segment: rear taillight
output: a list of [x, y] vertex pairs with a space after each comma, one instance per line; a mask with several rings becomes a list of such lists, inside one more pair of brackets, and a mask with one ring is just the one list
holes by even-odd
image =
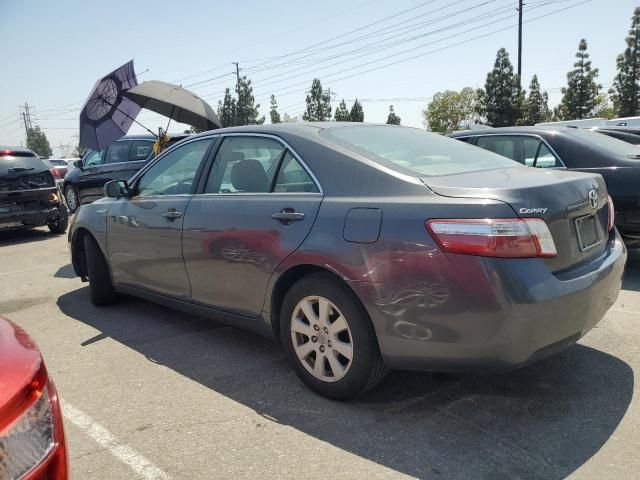
[[613, 228], [615, 223], [615, 211], [613, 201], [609, 194], [607, 197], [608, 213], [608, 229], [609, 233]]
[[62, 177], [59, 171], [55, 168], [51, 168], [50, 171], [52, 175], [56, 178], [62, 178]]
[[426, 222], [426, 227], [441, 249], [445, 252], [494, 257], [522, 258], [541, 257], [554, 257], [557, 253], [553, 238], [545, 221], [538, 218], [515, 218], [511, 219], [434, 219]]

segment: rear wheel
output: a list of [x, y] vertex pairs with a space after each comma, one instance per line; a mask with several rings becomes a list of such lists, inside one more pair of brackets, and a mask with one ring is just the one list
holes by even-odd
[[91, 300], [94, 305], [100, 306], [109, 304], [114, 302], [117, 297], [111, 281], [107, 264], [103, 254], [96, 241], [91, 235], [85, 235], [84, 241], [87, 269], [87, 273], [89, 278], [90, 294]]
[[79, 206], [79, 200], [78, 195], [76, 189], [70, 185], [65, 188], [65, 198], [69, 212], [74, 213]]
[[67, 208], [62, 204], [58, 207], [59, 215], [56, 220], [48, 224], [48, 227], [51, 232], [55, 234], [60, 234], [65, 233], [68, 227], [69, 221], [69, 216]]
[[384, 377], [387, 370], [380, 355], [373, 326], [365, 310], [349, 290], [327, 274], [314, 274], [300, 280], [286, 294], [281, 311], [281, 337], [289, 359], [298, 375], [309, 388], [321, 395], [335, 399], [348, 399], [361, 394], [377, 385]]

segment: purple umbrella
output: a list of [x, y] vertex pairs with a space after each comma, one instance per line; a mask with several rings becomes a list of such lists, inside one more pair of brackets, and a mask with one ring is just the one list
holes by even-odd
[[122, 95], [123, 91], [137, 85], [136, 75], [134, 70], [133, 59], [124, 65], [97, 81], [92, 90], [80, 113], [80, 136], [79, 143], [83, 146], [95, 150], [102, 150], [114, 141], [126, 134], [141, 109], [136, 103]]

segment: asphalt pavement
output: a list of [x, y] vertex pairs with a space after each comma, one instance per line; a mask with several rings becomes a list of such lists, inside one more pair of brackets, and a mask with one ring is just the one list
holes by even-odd
[[72, 479], [292, 479], [315, 478], [350, 479], [414, 478], [433, 479], [557, 479], [569, 476], [582, 479], [636, 479], [640, 468], [640, 411], [634, 374], [640, 371], [640, 252], [632, 252], [619, 299], [600, 324], [580, 342], [556, 357], [511, 373], [498, 375], [451, 375], [393, 371], [379, 388], [348, 404], [327, 400], [308, 391], [290, 369], [278, 344], [258, 336], [132, 298], [102, 309], [91, 305], [87, 285], [74, 276], [69, 260], [66, 236], [53, 236], [46, 228], [0, 234], [0, 313], [25, 328], [39, 345], [62, 398]]

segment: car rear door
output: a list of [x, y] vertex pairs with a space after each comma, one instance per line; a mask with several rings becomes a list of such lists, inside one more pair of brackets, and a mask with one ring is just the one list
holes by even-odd
[[130, 178], [145, 165], [147, 160], [152, 156], [152, 150], [153, 140], [139, 139], [129, 141], [126, 150], [123, 148], [120, 152], [111, 151], [117, 155], [115, 159], [111, 159], [109, 149], [107, 152], [106, 161], [101, 170], [101, 180], [103, 184], [112, 180], [127, 180]]
[[275, 268], [302, 243], [311, 230], [323, 197], [319, 185], [301, 159], [278, 138], [258, 135], [228, 135], [222, 141], [209, 172], [200, 185], [200, 189], [189, 204], [185, 216], [183, 230], [183, 248], [185, 263], [191, 286], [192, 298], [195, 302], [250, 317], [257, 317], [262, 309], [268, 282]]
[[135, 180], [132, 186], [135, 193], [131, 198], [122, 198], [114, 202], [109, 209], [107, 227], [107, 248], [114, 281], [180, 299], [190, 299], [190, 290], [182, 255], [182, 229], [184, 214], [191, 199], [200, 171], [209, 152], [215, 141], [215, 137], [206, 137], [183, 144], [161, 156]]

